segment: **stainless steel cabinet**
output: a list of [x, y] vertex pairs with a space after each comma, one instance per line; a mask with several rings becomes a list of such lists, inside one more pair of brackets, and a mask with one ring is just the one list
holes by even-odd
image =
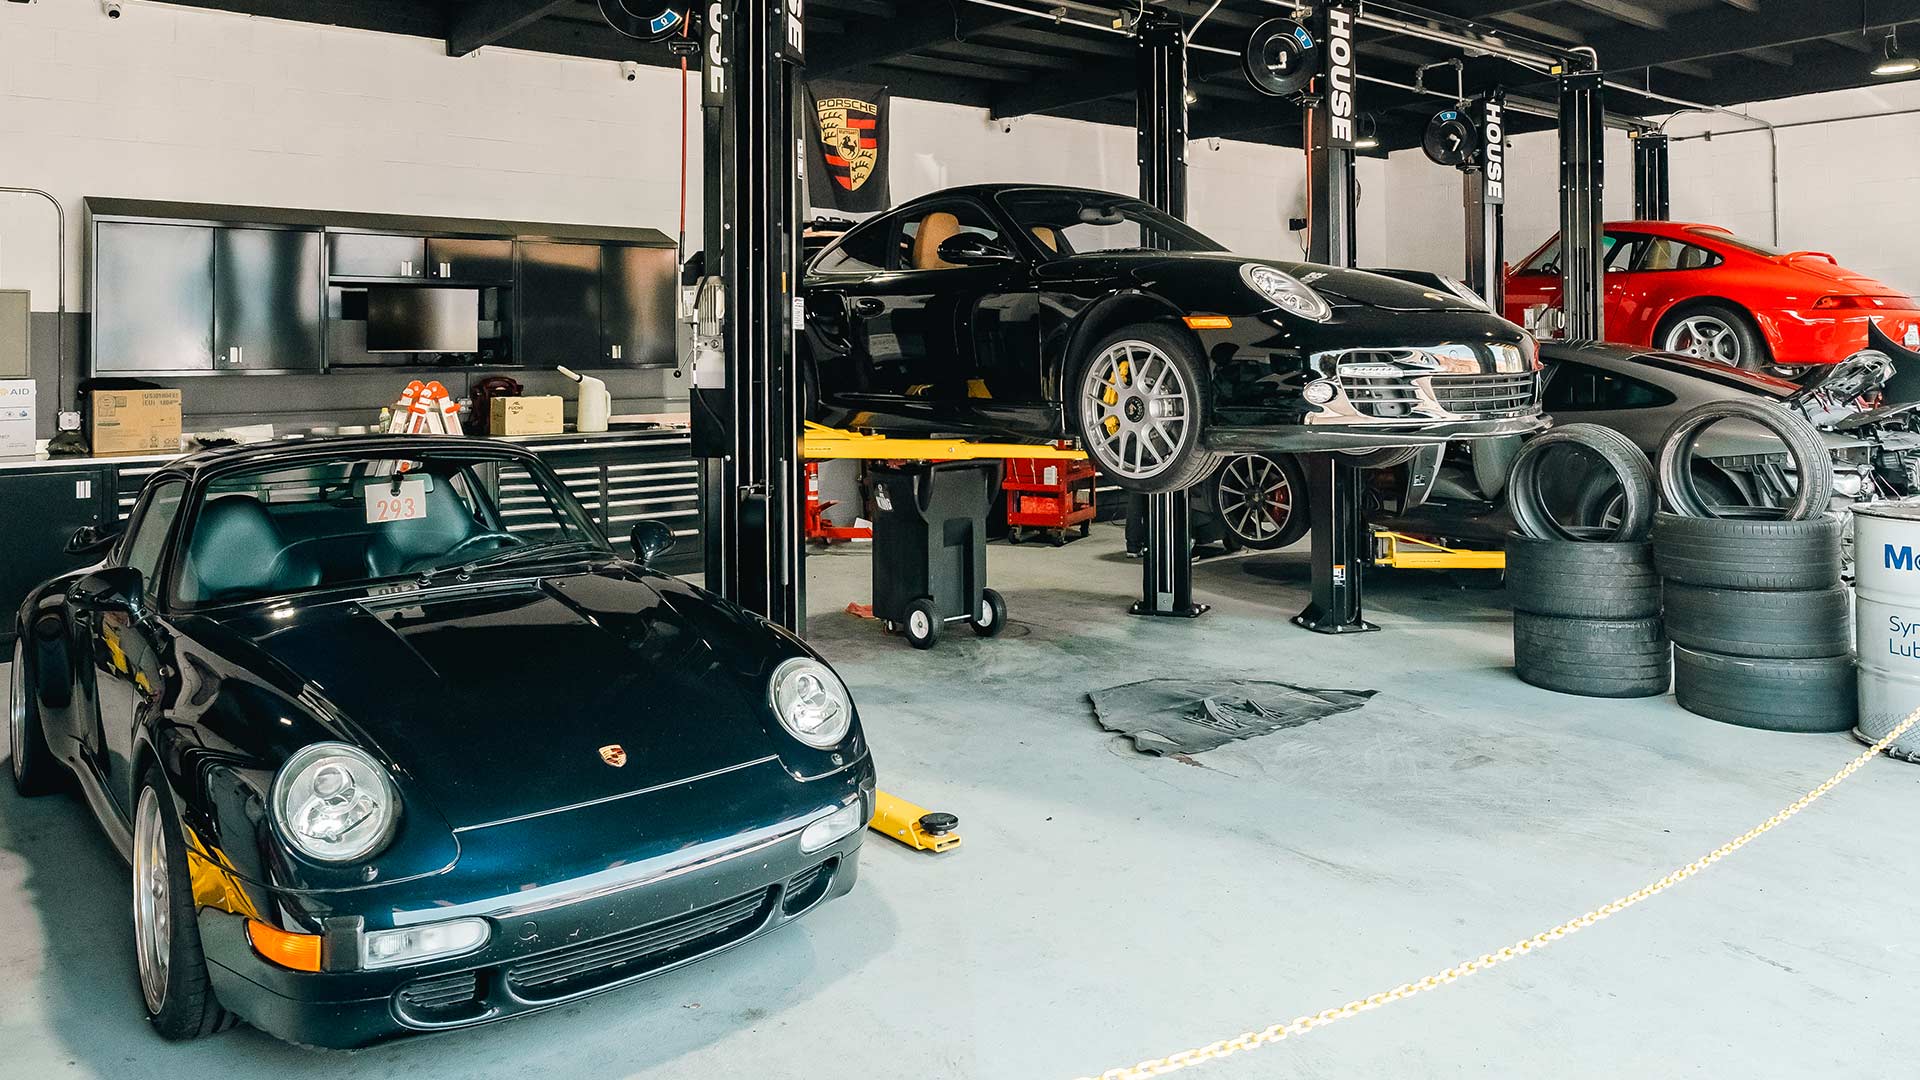
[[92, 270], [92, 366], [97, 373], [203, 372], [213, 370], [214, 228], [210, 226], [109, 222], [96, 223]]
[[214, 368], [220, 370], [320, 371], [323, 366], [323, 290], [320, 234], [314, 231], [224, 227], [216, 230], [214, 250]]
[[601, 282], [603, 303], [600, 359], [603, 364], [619, 367], [673, 366], [677, 361], [676, 334], [677, 259], [673, 248], [609, 245], [602, 247]]

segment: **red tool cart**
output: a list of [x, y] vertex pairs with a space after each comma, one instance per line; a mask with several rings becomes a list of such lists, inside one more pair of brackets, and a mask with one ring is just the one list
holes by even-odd
[[1095, 468], [1086, 460], [1006, 459], [1003, 488], [1007, 494], [1007, 518], [1010, 542], [1021, 543], [1031, 531], [1049, 533], [1055, 546], [1062, 546], [1069, 538], [1069, 531], [1077, 526], [1080, 537], [1088, 536], [1095, 513]]

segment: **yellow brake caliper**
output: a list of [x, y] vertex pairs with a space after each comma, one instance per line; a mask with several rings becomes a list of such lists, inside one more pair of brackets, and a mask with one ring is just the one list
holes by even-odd
[[[1128, 361], [1123, 360], [1117, 364], [1113, 377], [1109, 379], [1101, 401], [1110, 408], [1118, 404], [1118, 387], [1128, 376]], [[1120, 427], [1120, 421], [1116, 415], [1110, 414], [1102, 419], [1102, 424], [1109, 437], [1116, 435]]]

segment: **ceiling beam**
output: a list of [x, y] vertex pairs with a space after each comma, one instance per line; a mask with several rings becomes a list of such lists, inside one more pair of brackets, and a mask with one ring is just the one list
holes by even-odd
[[1665, 30], [1669, 24], [1666, 16], [1631, 0], [1571, 0], [1577, 5], [1619, 21], [1650, 30]]
[[446, 39], [448, 56], [465, 56], [483, 47], [494, 44], [571, 4], [572, 0], [477, 0], [455, 9], [450, 19]]
[[[1758, 14], [1725, 4], [1701, 8], [1671, 18], [1666, 33], [1651, 35], [1642, 30], [1621, 30], [1592, 36], [1587, 43], [1597, 49], [1602, 67], [1611, 72], [1661, 66], [1676, 60], [1704, 60], [1765, 47], [1778, 47], [1828, 38], [1847, 26], [1830, 5], [1807, 3], [1766, 4]], [[1920, 0], [1867, 0], [1865, 21], [1869, 28], [1920, 20]], [[1844, 19], [1857, 28], [1860, 21], [1857, 6], [1853, 15]]]
[[938, 0], [918, 0], [924, 10], [910, 17], [897, 18], [871, 28], [863, 28], [857, 40], [836, 40], [819, 51], [823, 58], [808, 66], [810, 76], [837, 77], [860, 67], [891, 62], [938, 43], [965, 42], [977, 35], [1022, 22], [1032, 22], [1032, 17], [960, 2], [951, 6]]

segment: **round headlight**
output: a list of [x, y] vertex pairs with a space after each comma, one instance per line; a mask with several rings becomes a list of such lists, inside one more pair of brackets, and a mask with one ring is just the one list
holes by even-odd
[[1279, 269], [1261, 264], [1244, 264], [1241, 269], [1242, 280], [1248, 287], [1275, 305], [1295, 315], [1318, 322], [1324, 322], [1331, 318], [1332, 310], [1322, 297], [1302, 281]]
[[1308, 403], [1316, 405], [1324, 405], [1330, 402], [1337, 396], [1338, 388], [1332, 380], [1317, 380], [1306, 385], [1302, 391], [1302, 396]]
[[315, 743], [297, 752], [283, 765], [274, 782], [271, 800], [275, 818], [285, 839], [303, 855], [322, 862], [343, 863], [366, 858], [384, 847], [391, 837], [399, 815], [398, 794], [385, 770], [363, 751], [343, 743]]
[[791, 734], [802, 742], [820, 749], [832, 748], [845, 738], [850, 726], [853, 712], [850, 696], [837, 676], [823, 664], [810, 658], [799, 657], [786, 660], [775, 670], [769, 685], [770, 703], [776, 715]]

